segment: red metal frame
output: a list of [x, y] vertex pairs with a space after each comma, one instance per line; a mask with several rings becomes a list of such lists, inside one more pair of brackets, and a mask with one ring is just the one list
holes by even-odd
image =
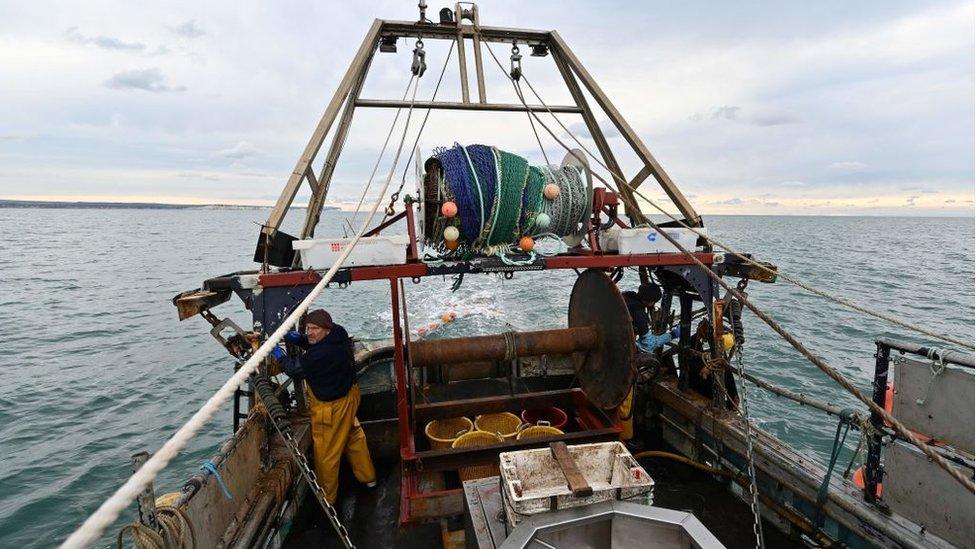
[[[405, 210], [365, 234], [372, 237], [401, 219], [405, 219], [410, 242], [407, 251], [407, 262], [402, 265], [350, 267], [344, 270], [349, 274], [344, 280], [359, 281], [388, 279], [390, 284], [393, 325], [396, 395], [401, 464], [401, 489], [400, 524], [404, 525], [414, 521], [411, 511], [413, 505], [429, 501], [435, 506], [434, 499], [459, 496], [460, 489], [422, 492], [418, 471], [423, 469], [417, 454], [413, 418], [413, 406], [409, 389], [410, 381], [407, 365], [407, 339], [401, 321], [401, 314], [405, 314], [406, 308], [398, 283], [402, 278], [419, 278], [432, 274], [426, 265], [418, 260], [418, 246], [414, 219], [413, 204], [407, 204]], [[616, 195], [600, 193], [600, 205], [595, 206], [588, 237], [592, 251], [579, 252], [574, 255], [562, 255], [542, 258], [542, 269], [572, 269], [579, 270], [591, 268], [606, 269], [631, 266], [670, 266], [695, 264], [684, 253], [673, 253], [623, 255], [599, 252], [596, 235], [600, 212], [611, 214], [610, 206], [616, 202]], [[259, 274], [259, 284], [263, 287], [291, 287], [317, 284], [323, 277], [316, 270]], [[582, 392], [573, 393], [577, 421], [584, 432], [608, 427]], [[694, 253], [695, 257], [704, 264], [711, 265], [714, 258], [713, 253]], [[615, 415], [611, 415], [609, 425], [619, 432], [621, 425]]]

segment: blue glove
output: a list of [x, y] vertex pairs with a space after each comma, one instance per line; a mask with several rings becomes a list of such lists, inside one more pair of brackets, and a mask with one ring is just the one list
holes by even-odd
[[672, 339], [676, 339], [680, 337], [682, 333], [682, 328], [680, 325], [675, 327], [668, 333], [671, 335]]
[[291, 344], [297, 344], [302, 341], [303, 335], [297, 331], [293, 330], [288, 332], [284, 337], [284, 341]]
[[275, 360], [280, 360], [287, 356], [285, 351], [280, 347], [276, 345], [271, 349], [270, 354]]

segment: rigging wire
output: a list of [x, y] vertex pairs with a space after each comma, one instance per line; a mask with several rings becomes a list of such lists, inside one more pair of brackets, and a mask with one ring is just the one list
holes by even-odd
[[[428, 107], [415, 139], [411, 148], [411, 152], [405, 163], [403, 173], [399, 187], [391, 196], [390, 203], [384, 215], [383, 222], [392, 214], [394, 204], [398, 198], [405, 184], [407, 173], [409, 169], [411, 160], [418, 151], [417, 147], [421, 136], [424, 130], [430, 114], [433, 109]], [[455, 46], [455, 42], [452, 42], [430, 100], [431, 104], [435, 100], [447, 68], [450, 59], [453, 53]]]
[[[947, 461], [928, 446], [914, 437], [904, 424], [866, 396], [845, 377], [825, 361], [811, 352], [806, 346], [750, 301], [738, 290], [731, 286], [705, 264], [692, 252], [687, 249], [658, 225], [648, 220], [648, 224], [691, 260], [711, 279], [722, 287], [737, 299], [813, 364], [867, 406], [870, 410], [890, 423], [901, 436], [915, 445], [929, 458], [972, 493], [976, 493], [976, 488], [971, 480], [949, 465]], [[573, 155], [572, 151], [536, 114], [532, 112], [542, 127], [565, 149]], [[504, 74], [504, 69], [488, 43], [484, 45]], [[593, 176], [610, 188], [611, 184], [594, 172]], [[528, 105], [523, 101], [523, 106], [528, 109]], [[509, 77], [515, 87], [517, 83]]]
[[[391, 137], [394, 131], [402, 111], [402, 107], [398, 107], [394, 118], [384, 142], [379, 156], [374, 164], [372, 171], [360, 197], [356, 208], [352, 216], [351, 222], [354, 224], [362, 207], [367, 193], [373, 181], [385, 153]], [[407, 84], [400, 102], [405, 101], [409, 92], [412, 81]]]
[[271, 351], [295, 325], [336, 274], [368, 229], [392, 180], [405, 139], [416, 96], [418, 79], [412, 74], [410, 80], [416, 79], [407, 117], [407, 121], [393, 165], [387, 177], [383, 188], [358, 232], [340, 254], [336, 261], [306, 297], [252, 355], [182, 427], [175, 433], [119, 488], [62, 543], [61, 548], [87, 547], [97, 541], [107, 528], [111, 526], [128, 504], [142, 492], [191, 440], [205, 424], [209, 422], [222, 406], [248, 378]]
[[[575, 136], [549, 108], [524, 74], [521, 77], [540, 103], [544, 106], [552, 117], [581, 148], [612, 176], [628, 187], [630, 192], [642, 198], [657, 210], [684, 228], [690, 230], [698, 236], [726, 251], [737, 258], [770, 274], [782, 277], [785, 280], [803, 289], [820, 297], [851, 309], [894, 324], [906, 329], [944, 341], [950, 342], [971, 349], [976, 349], [975, 345], [953, 337], [916, 326], [886, 313], [873, 310], [842, 297], [834, 295], [799, 280], [776, 269], [771, 268], [734, 249], [730, 246], [695, 228], [666, 210], [636, 188], [630, 188], [629, 183], [611, 169]], [[522, 103], [526, 104], [521, 92], [517, 91]], [[520, 87], [516, 82], [516, 89]]]

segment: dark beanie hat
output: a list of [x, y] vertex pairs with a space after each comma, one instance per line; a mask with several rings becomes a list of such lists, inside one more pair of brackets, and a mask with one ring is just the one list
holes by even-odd
[[334, 325], [331, 315], [326, 311], [322, 309], [318, 309], [307, 313], [305, 321], [306, 325], [311, 324], [324, 328], [331, 329]]
[[648, 283], [646, 284], [641, 284], [637, 290], [638, 299], [644, 302], [655, 302], [659, 300], [662, 294], [660, 287], [655, 284]]

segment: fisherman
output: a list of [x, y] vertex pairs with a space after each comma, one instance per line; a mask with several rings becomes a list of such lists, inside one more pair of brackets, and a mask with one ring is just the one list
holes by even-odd
[[[660, 300], [662, 293], [658, 285], [650, 283], [644, 283], [639, 286], [637, 291], [626, 291], [622, 293], [626, 305], [631, 318], [635, 339], [636, 346], [641, 355], [647, 356], [666, 344], [680, 335], [680, 326], [660, 335], [656, 335], [652, 333], [649, 311], [653, 310], [655, 304]], [[633, 422], [632, 413], [634, 393], [633, 387], [618, 408], [618, 417], [621, 421], [622, 425], [621, 439], [634, 451], [641, 449], [640, 441], [633, 441]]]
[[284, 340], [305, 350], [298, 358], [289, 357], [281, 347], [273, 347], [271, 354], [277, 364], [289, 377], [306, 380], [310, 412], [316, 477], [322, 484], [329, 502], [334, 504], [337, 498], [340, 458], [345, 455], [357, 480], [371, 487], [376, 486], [376, 472], [368, 449], [364, 432], [356, 416], [360, 400], [360, 391], [356, 383], [352, 340], [344, 328], [334, 323], [330, 314], [321, 308], [308, 313], [305, 318], [305, 334], [290, 330]]
[[630, 315], [638, 349], [643, 353], [651, 353], [680, 335], [680, 326], [676, 327], [669, 332], [658, 335], [652, 333], [649, 312], [660, 299], [662, 294], [659, 286], [652, 283], [644, 283], [639, 286], [637, 291], [626, 291], [622, 294]]

